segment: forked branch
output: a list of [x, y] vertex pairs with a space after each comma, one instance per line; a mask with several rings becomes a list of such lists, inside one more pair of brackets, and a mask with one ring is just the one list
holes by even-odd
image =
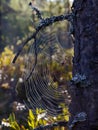
[[[32, 10], [36, 12], [36, 14], [40, 20], [39, 19], [39, 23], [35, 30], [36, 30], [31, 36], [26, 39], [20, 47], [12, 62], [13, 63], [15, 63], [22, 50], [27, 43], [31, 40], [34, 39], [34, 43], [33, 43], [35, 47], [35, 62], [34, 67], [35, 65], [36, 67], [37, 60], [36, 45], [36, 37], [39, 31], [44, 28], [50, 25], [51, 25], [56, 22], [67, 20], [71, 22], [73, 17], [73, 14], [72, 13], [60, 15], [58, 16], [54, 16], [47, 18], [43, 19], [45, 18], [42, 18], [41, 12], [35, 7], [32, 6], [32, 3], [28, 4], [31, 6]], [[29, 78], [32, 73], [31, 71], [30, 74], [27, 79]], [[33, 66], [32, 70], [33, 72], [34, 68]]]

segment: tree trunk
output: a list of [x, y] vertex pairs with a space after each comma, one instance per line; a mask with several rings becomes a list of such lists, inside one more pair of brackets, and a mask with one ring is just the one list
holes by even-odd
[[[73, 21], [74, 32], [73, 35], [75, 39], [74, 48], [73, 68], [73, 77], [71, 83], [70, 92], [72, 97], [72, 101], [70, 107], [71, 117], [69, 123], [70, 128], [73, 130], [98, 130], [98, 0], [74, 0], [73, 6], [72, 8], [74, 16]], [[87, 114], [86, 118], [87, 119], [74, 121], [77, 114], [82, 113], [80, 112], [85, 112], [83, 113]]]

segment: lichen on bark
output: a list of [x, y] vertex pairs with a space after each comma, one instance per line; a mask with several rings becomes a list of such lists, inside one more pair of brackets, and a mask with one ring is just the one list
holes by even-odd
[[73, 24], [74, 28], [74, 40], [75, 38], [74, 49], [73, 68], [73, 78], [76, 74], [85, 75], [87, 78], [87, 82], [90, 81], [90, 87], [86, 87], [82, 88], [81, 87], [77, 87], [77, 84], [70, 87], [70, 91], [72, 98], [72, 102], [70, 106], [70, 111], [72, 116], [69, 123], [71, 123], [76, 113], [78, 113], [82, 111], [86, 113], [87, 115], [87, 120], [81, 123], [77, 123], [77, 125], [72, 129], [75, 130], [97, 130], [98, 128], [98, 29], [98, 1], [96, 0], [79, 0], [81, 1], [74, 0], [72, 10], [74, 14]]

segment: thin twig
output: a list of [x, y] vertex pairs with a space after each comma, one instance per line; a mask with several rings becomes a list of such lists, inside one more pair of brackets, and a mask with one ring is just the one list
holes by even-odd
[[15, 63], [22, 50], [27, 43], [31, 40], [34, 39], [34, 38], [36, 34], [36, 32], [34, 33], [26, 39], [20, 47], [12, 62], [13, 63]]
[[42, 17], [41, 11], [37, 8], [33, 6], [31, 2], [30, 1], [29, 5], [32, 9], [33, 10], [37, 13], [36, 14], [40, 20], [44, 19]]

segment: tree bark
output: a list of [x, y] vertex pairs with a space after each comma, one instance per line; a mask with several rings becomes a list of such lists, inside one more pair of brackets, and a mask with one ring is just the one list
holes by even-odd
[[85, 121], [79, 121], [73, 125], [71, 126], [72, 130], [98, 130], [98, 0], [74, 0], [73, 6], [72, 9], [74, 15], [73, 16], [73, 25], [74, 31], [73, 35], [75, 39], [74, 48], [73, 68], [73, 77], [71, 83], [70, 89], [70, 93], [72, 98], [72, 103], [71, 101], [70, 107], [71, 117], [69, 123], [69, 125], [70, 127], [74, 119], [75, 115], [79, 114], [79, 113], [84, 112], [88, 115], [87, 116]]

